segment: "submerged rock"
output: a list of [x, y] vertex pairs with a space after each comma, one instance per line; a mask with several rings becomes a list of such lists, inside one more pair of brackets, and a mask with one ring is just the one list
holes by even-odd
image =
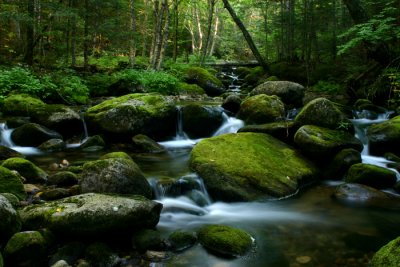
[[46, 266], [46, 253], [47, 245], [45, 238], [37, 231], [26, 231], [14, 234], [8, 242], [4, 249], [4, 254], [5, 262], [6, 266]]
[[208, 250], [219, 255], [231, 257], [241, 256], [247, 253], [251, 249], [253, 241], [251, 236], [247, 233], [239, 229], [228, 226], [222, 225], [208, 225], [201, 228], [198, 234], [200, 244]]
[[132, 239], [133, 247], [139, 251], [141, 252], [145, 252], [147, 250], [154, 250], [158, 251], [166, 249], [165, 248], [165, 244], [163, 239], [158, 231], [150, 229], [144, 229], [135, 233]]
[[145, 134], [152, 138], [159, 138], [171, 136], [175, 135], [176, 115], [176, 109], [174, 103], [166, 97], [156, 94], [131, 94], [107, 100], [98, 105], [89, 108], [85, 114], [85, 119], [89, 129], [93, 133], [103, 133], [109, 137], [119, 140], [123, 138], [127, 140], [137, 134]]
[[298, 107], [302, 106], [305, 89], [304, 86], [300, 85], [300, 84], [288, 81], [268, 81], [259, 85], [249, 93], [252, 95], [264, 94], [269, 95], [274, 95], [279, 96], [283, 103], [291, 106]]
[[194, 245], [197, 241], [197, 237], [195, 233], [182, 230], [177, 230], [175, 231], [169, 235], [168, 240], [169, 243], [172, 250], [177, 251], [181, 251], [186, 249]]
[[381, 167], [369, 164], [358, 163], [353, 165], [350, 167], [346, 176], [345, 181], [351, 183], [357, 183], [367, 185], [377, 189], [381, 189], [390, 188], [394, 186], [397, 180], [396, 173], [386, 168]]
[[81, 191], [85, 193], [91, 192], [104, 193], [131, 194], [142, 195], [150, 199], [152, 195], [152, 191], [150, 186], [140, 169], [134, 161], [122, 158], [110, 158], [101, 160], [93, 161], [84, 164], [80, 181]]
[[297, 115], [294, 120], [299, 127], [305, 125], [314, 125], [322, 127], [336, 130], [340, 130], [352, 132], [354, 131], [351, 121], [334, 105], [334, 103], [327, 99], [323, 98], [317, 98], [307, 103]]
[[213, 198], [226, 201], [234, 201], [253, 200], [270, 196], [279, 197], [283, 197], [295, 193], [298, 189], [301, 183], [310, 181], [316, 177], [317, 170], [312, 163], [300, 155], [296, 150], [275, 138], [267, 134], [255, 133], [240, 133], [236, 134], [228, 134], [202, 140], [193, 148], [190, 161], [190, 167], [202, 177], [206, 185], [208, 190]]
[[59, 133], [45, 127], [41, 125], [34, 123], [29, 123], [21, 126], [17, 128], [12, 132], [11, 137], [15, 144], [22, 146], [30, 146], [34, 147], [38, 146], [47, 141], [51, 139], [64, 139]]
[[367, 134], [369, 141], [369, 149], [371, 154], [378, 155], [383, 155], [384, 153], [391, 152], [399, 156], [400, 156], [400, 116], [396, 116], [396, 117], [387, 121], [378, 124], [372, 125], [368, 128]]
[[222, 109], [218, 107], [208, 106], [204, 106], [197, 104], [190, 104], [182, 107], [182, 119], [183, 131], [191, 138], [198, 138], [211, 136], [221, 125], [223, 121], [222, 113]]
[[264, 94], [252, 96], [244, 100], [241, 104], [240, 109], [238, 113], [238, 118], [242, 119], [248, 124], [260, 124], [278, 121], [285, 117], [285, 110], [283, 102], [276, 96], [268, 96]]
[[336, 130], [332, 130], [330, 129], [312, 125], [305, 125], [300, 128], [296, 133], [294, 137], [294, 142], [301, 150], [305, 154], [317, 160], [322, 161], [333, 158], [332, 157], [336, 154], [342, 150], [348, 148], [354, 149], [358, 151], [362, 151], [363, 145], [361, 141], [356, 138], [351, 134], [347, 132]]
[[0, 195], [0, 243], [1, 243], [5, 241], [15, 233], [21, 230], [21, 221], [19, 215], [16, 211], [11, 204], [4, 196]]
[[10, 193], [15, 195], [20, 200], [24, 200], [27, 196], [25, 192], [23, 184], [19, 176], [7, 168], [0, 166], [0, 193]]
[[88, 236], [112, 235], [116, 233], [121, 233], [126, 234], [142, 228], [152, 228], [158, 223], [162, 206], [162, 204], [152, 201], [140, 196], [134, 196], [130, 197], [126, 196], [107, 195], [92, 193], [88, 193], [38, 205], [28, 206], [19, 211], [25, 229], [33, 229], [48, 228], [58, 235], [81, 237]]
[[400, 237], [398, 237], [387, 244], [378, 250], [371, 260], [369, 264], [369, 267], [395, 267], [399, 266], [400, 262]]
[[46, 172], [27, 159], [19, 158], [9, 158], [3, 162], [1, 166], [2, 166], [8, 169], [17, 171], [20, 175], [24, 177], [28, 182], [33, 183], [43, 183], [47, 181], [48, 176]]

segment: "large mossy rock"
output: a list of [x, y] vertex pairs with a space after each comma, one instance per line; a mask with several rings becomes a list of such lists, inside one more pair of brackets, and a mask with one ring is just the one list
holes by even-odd
[[156, 94], [130, 94], [124, 96], [104, 101], [98, 105], [89, 108], [85, 114], [85, 119], [92, 134], [95, 133], [104, 133], [110, 138], [116, 139], [121, 138], [129, 139], [136, 134], [145, 134], [152, 138], [161, 138], [174, 135], [176, 130], [176, 109], [174, 103], [166, 97]]
[[362, 151], [363, 145], [360, 141], [351, 134], [347, 132], [336, 130], [332, 130], [327, 128], [311, 125], [305, 125], [300, 128], [296, 133], [294, 137], [294, 141], [296, 145], [300, 148], [302, 152], [310, 157], [318, 160], [319, 161], [324, 161], [329, 160], [342, 150], [348, 148], [352, 148], [358, 151]]
[[250, 93], [250, 95], [256, 95], [260, 94], [273, 95], [279, 96], [283, 103], [290, 106], [298, 107], [302, 106], [305, 89], [304, 86], [300, 85], [300, 84], [288, 81], [268, 81], [259, 85], [254, 89]]
[[183, 107], [181, 111], [182, 113], [182, 123], [183, 131], [191, 138], [198, 138], [211, 136], [221, 125], [223, 121], [222, 109], [218, 107], [208, 106], [203, 106], [199, 104], [190, 104]]
[[246, 124], [260, 124], [272, 122], [279, 120], [285, 117], [285, 108], [283, 102], [276, 96], [270, 96], [263, 94], [252, 96], [244, 100], [241, 104], [240, 109], [238, 113], [238, 117], [246, 122]]
[[25, 192], [23, 184], [19, 176], [14, 173], [7, 168], [0, 166], [0, 193], [9, 193], [13, 194], [21, 200], [25, 200], [26, 196], [27, 196]]
[[38, 205], [28, 206], [19, 211], [25, 229], [35, 229], [48, 228], [58, 235], [81, 237], [86, 236], [90, 236], [111, 235], [115, 233], [123, 233], [124, 235], [143, 228], [152, 228], [156, 226], [159, 220], [162, 204], [147, 199], [141, 196], [122, 196], [88, 193]]
[[381, 167], [369, 164], [358, 163], [351, 166], [348, 171], [346, 176], [345, 181], [349, 183], [357, 183], [367, 185], [377, 189], [381, 189], [390, 188], [394, 186], [397, 180], [396, 173], [386, 168]]
[[230, 257], [241, 256], [247, 253], [251, 249], [253, 241], [251, 236], [247, 233], [242, 230], [228, 226], [222, 225], [208, 225], [201, 228], [198, 233], [199, 243], [208, 250], [216, 254]]
[[352, 124], [350, 120], [346, 118], [345, 114], [338, 109], [333, 102], [327, 99], [323, 98], [318, 98], [313, 100], [306, 104], [303, 108], [297, 115], [294, 120], [299, 127], [305, 125], [314, 125], [331, 129], [338, 129], [353, 132], [353, 128]]
[[39, 124], [35, 123], [29, 123], [21, 126], [17, 128], [12, 132], [11, 137], [15, 144], [22, 146], [29, 146], [36, 147], [49, 140], [54, 139], [64, 139], [59, 133]]
[[397, 237], [397, 238], [391, 241], [376, 252], [376, 253], [371, 260], [368, 266], [371, 267], [396, 267], [400, 266], [400, 237]]
[[5, 241], [15, 233], [21, 230], [21, 221], [19, 215], [13, 207], [11, 203], [2, 195], [0, 195], [0, 244]]
[[206, 94], [210, 96], [218, 96], [224, 93], [225, 89], [221, 81], [205, 69], [198, 67], [190, 67], [186, 72], [186, 74], [185, 79], [187, 83], [192, 84], [196, 84], [203, 88]]
[[8, 169], [17, 171], [17, 172], [25, 178], [26, 178], [28, 182], [33, 183], [43, 183], [47, 181], [48, 174], [43, 170], [30, 161], [22, 158], [9, 158], [3, 162], [1, 166], [2, 166]]
[[212, 197], [216, 199], [227, 201], [233, 201], [254, 200], [271, 196], [276, 197], [283, 197], [295, 193], [302, 182], [311, 180], [316, 177], [317, 171], [313, 164], [309, 161], [305, 159], [294, 149], [270, 135], [258, 133], [239, 133], [237, 134], [227, 134], [203, 140], [198, 143], [193, 149], [191, 154], [190, 165], [191, 169], [199, 174], [203, 179]]
[[148, 198], [152, 198], [152, 191], [150, 186], [137, 164], [132, 160], [120, 158], [110, 158], [101, 160], [93, 161], [84, 164], [80, 180], [81, 191], [84, 193], [92, 192], [101, 193], [134, 194], [144, 196]]
[[11, 95], [4, 99], [2, 108], [2, 112], [6, 115], [19, 116], [26, 116], [30, 117], [33, 113], [34, 114], [36, 110], [46, 105], [44, 102], [39, 99], [26, 94], [14, 94], [16, 95]]
[[14, 234], [8, 242], [4, 250], [4, 254], [5, 262], [7, 266], [27, 266], [25, 267], [34, 266], [45, 266], [46, 262], [46, 254], [47, 244], [45, 239], [40, 232], [36, 231], [27, 231]]
[[400, 116], [397, 116], [387, 121], [383, 122], [379, 124], [371, 125], [368, 129], [367, 134], [369, 141], [369, 149], [371, 154], [378, 155], [382, 155], [387, 152], [391, 152], [399, 156], [400, 156]]

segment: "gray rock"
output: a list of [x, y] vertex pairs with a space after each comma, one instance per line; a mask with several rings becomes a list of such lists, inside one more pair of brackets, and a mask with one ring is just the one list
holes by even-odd
[[11, 204], [4, 196], [0, 195], [0, 219], [1, 217], [0, 224], [0, 243], [7, 240], [10, 237], [21, 229], [21, 221], [19, 215], [16, 211]]
[[148, 198], [151, 198], [152, 192], [150, 185], [135, 162], [131, 160], [120, 158], [108, 158], [110, 159], [99, 160], [86, 163], [83, 167], [83, 170], [80, 181], [81, 191], [84, 193], [93, 192], [102, 193], [135, 194], [142, 195]]
[[291, 106], [298, 107], [302, 106], [305, 89], [304, 86], [300, 85], [300, 84], [288, 81], [268, 81], [259, 85], [249, 93], [252, 95], [264, 94], [269, 95], [274, 95], [279, 96], [283, 103]]
[[141, 196], [126, 197], [113, 195], [107, 195], [92, 193], [88, 193], [46, 203], [26, 207], [20, 210], [20, 213], [23, 224], [26, 228], [33, 229], [48, 228], [57, 235], [72, 236], [76, 237], [108, 235], [114, 235], [118, 233], [125, 235], [130, 232], [145, 228], [152, 228], [157, 225], [162, 207], [162, 204], [147, 199]]
[[0, 193], [10, 193], [15, 195], [20, 200], [25, 200], [27, 196], [25, 192], [23, 184], [19, 176], [15, 172], [11, 171], [7, 168], [0, 166]]
[[222, 104], [222, 106], [224, 109], [229, 111], [235, 114], [239, 111], [242, 100], [238, 95], [234, 94], [231, 94], [225, 98]]
[[367, 134], [369, 141], [369, 149], [371, 154], [378, 155], [382, 155], [385, 153], [390, 152], [400, 156], [400, 116], [396, 116], [396, 117], [387, 121], [383, 122], [379, 124], [371, 125], [368, 129]]
[[208, 106], [204, 106], [197, 104], [190, 104], [182, 107], [182, 117], [183, 131], [191, 138], [198, 138], [211, 136], [221, 125], [223, 121], [222, 113], [222, 109], [218, 107]]
[[60, 171], [48, 177], [48, 184], [52, 185], [63, 186], [70, 186], [74, 185], [78, 183], [78, 177], [75, 173], [68, 171]]
[[50, 139], [41, 144], [40, 144], [38, 148], [43, 151], [50, 152], [61, 151], [65, 149], [66, 147], [66, 146], [65, 142], [61, 139]]
[[164, 152], [165, 150], [162, 146], [152, 139], [145, 135], [140, 134], [133, 137], [132, 138], [132, 148], [135, 152], [146, 153], [157, 153]]

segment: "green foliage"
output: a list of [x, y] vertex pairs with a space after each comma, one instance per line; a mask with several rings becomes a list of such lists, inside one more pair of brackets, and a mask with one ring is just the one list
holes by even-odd
[[182, 81], [185, 79], [185, 75], [187, 71], [191, 66], [191, 64], [186, 63], [182, 63], [174, 62], [171, 60], [166, 60], [163, 66], [165, 71], [170, 74], [176, 77], [181, 81]]
[[395, 12], [399, 12], [394, 8], [389, 6], [392, 1], [389, 1], [386, 8], [385, 8], [378, 14], [374, 16], [368, 21], [365, 23], [357, 24], [352, 27], [339, 36], [341, 38], [348, 38], [349, 40], [344, 44], [339, 46], [338, 55], [343, 54], [362, 43], [365, 43], [369, 45], [375, 45], [384, 42], [388, 43], [400, 39], [400, 27], [396, 24], [397, 18], [396, 20]]
[[116, 82], [116, 75], [110, 75], [106, 73], [97, 73], [90, 76], [86, 77], [86, 84], [89, 89], [90, 93], [90, 95], [95, 96], [100, 96], [107, 95], [108, 91], [108, 89], [112, 84]]
[[391, 99], [389, 99], [388, 104], [391, 106], [398, 107], [400, 103], [400, 69], [396, 68], [388, 68], [386, 69], [385, 69], [382, 75], [382, 76], [388, 80], [389, 86], [390, 87]]
[[339, 84], [332, 82], [328, 81], [324, 81], [320, 80], [322, 81], [318, 81], [312, 88], [314, 91], [327, 93], [330, 94], [334, 94], [338, 93], [343, 92], [343, 87]]
[[4, 69], [0, 70], [0, 97], [3, 98], [9, 94], [10, 92], [15, 91], [19, 93], [25, 93], [36, 96], [42, 96], [45, 92], [45, 87], [37, 77], [35, 77], [29, 69], [17, 66], [10, 69]]
[[128, 69], [113, 74], [115, 80], [124, 80], [130, 83], [133, 87], [137, 87], [142, 86], [145, 92], [155, 92], [167, 95], [173, 95], [178, 92], [178, 88], [179, 80], [175, 77], [169, 74], [164, 72], [147, 71]]

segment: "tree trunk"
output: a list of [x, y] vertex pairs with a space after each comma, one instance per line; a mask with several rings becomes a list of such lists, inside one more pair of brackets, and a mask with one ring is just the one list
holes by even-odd
[[[71, 65], [72, 67], [76, 67], [76, 52], [77, 28], [77, 14], [73, 14], [73, 16], [71, 22], [72, 26], [71, 31]], [[74, 8], [76, 4], [76, 0], [71, 0], [71, 3]]]
[[131, 33], [130, 42], [130, 50], [129, 57], [130, 65], [133, 69], [135, 63], [136, 51], [136, 43], [135, 39], [136, 29], [136, 20], [134, 4], [134, 0], [130, 0], [129, 2], [130, 14], [130, 29]]
[[35, 18], [34, 11], [35, 11], [34, 0], [28, 0], [27, 2], [27, 6], [28, 16], [30, 17], [31, 21], [28, 22], [26, 30], [26, 45], [24, 58], [24, 62], [29, 65], [33, 65], [34, 49], [34, 24], [33, 22]]
[[169, 11], [169, 7], [168, 0], [164, 0], [166, 5], [165, 11], [166, 15], [166, 21], [164, 27], [161, 51], [160, 50], [160, 55], [157, 61], [156, 70], [160, 70], [165, 56], [165, 51], [166, 51], [168, 46], [169, 32], [169, 27], [171, 19], [171, 15]]
[[223, 0], [224, 6], [227, 9], [231, 16], [234, 21], [241, 31], [253, 54], [260, 65], [266, 70], [269, 68], [255, 45], [251, 36], [245, 27], [242, 22], [237, 16], [235, 12], [231, 6], [228, 0]]
[[174, 14], [174, 22], [173, 20], [174, 26], [173, 24], [174, 29], [173, 46], [173, 61], [176, 62], [178, 54], [178, 37], [179, 19], [179, 5], [178, 0], [174, 0], [174, 6], [173, 4]]
[[206, 38], [204, 46], [202, 50], [201, 61], [201, 65], [203, 65], [205, 61], [207, 54], [209, 46], [211, 34], [211, 30], [213, 21], [214, 12], [216, 1], [217, 0], [208, 0], [208, 18], [207, 27]]
[[88, 1], [90, 0], [84, 0], [84, 13], [85, 11], [84, 18], [84, 52], [83, 50], [84, 58], [84, 66], [83, 66], [85, 71], [88, 71], [89, 67], [89, 5]]
[[214, 27], [213, 36], [211, 43], [210, 51], [209, 52], [209, 56], [212, 56], [214, 54], [215, 46], [215, 45], [217, 41], [219, 25], [219, 14], [218, 7], [216, 10]]

